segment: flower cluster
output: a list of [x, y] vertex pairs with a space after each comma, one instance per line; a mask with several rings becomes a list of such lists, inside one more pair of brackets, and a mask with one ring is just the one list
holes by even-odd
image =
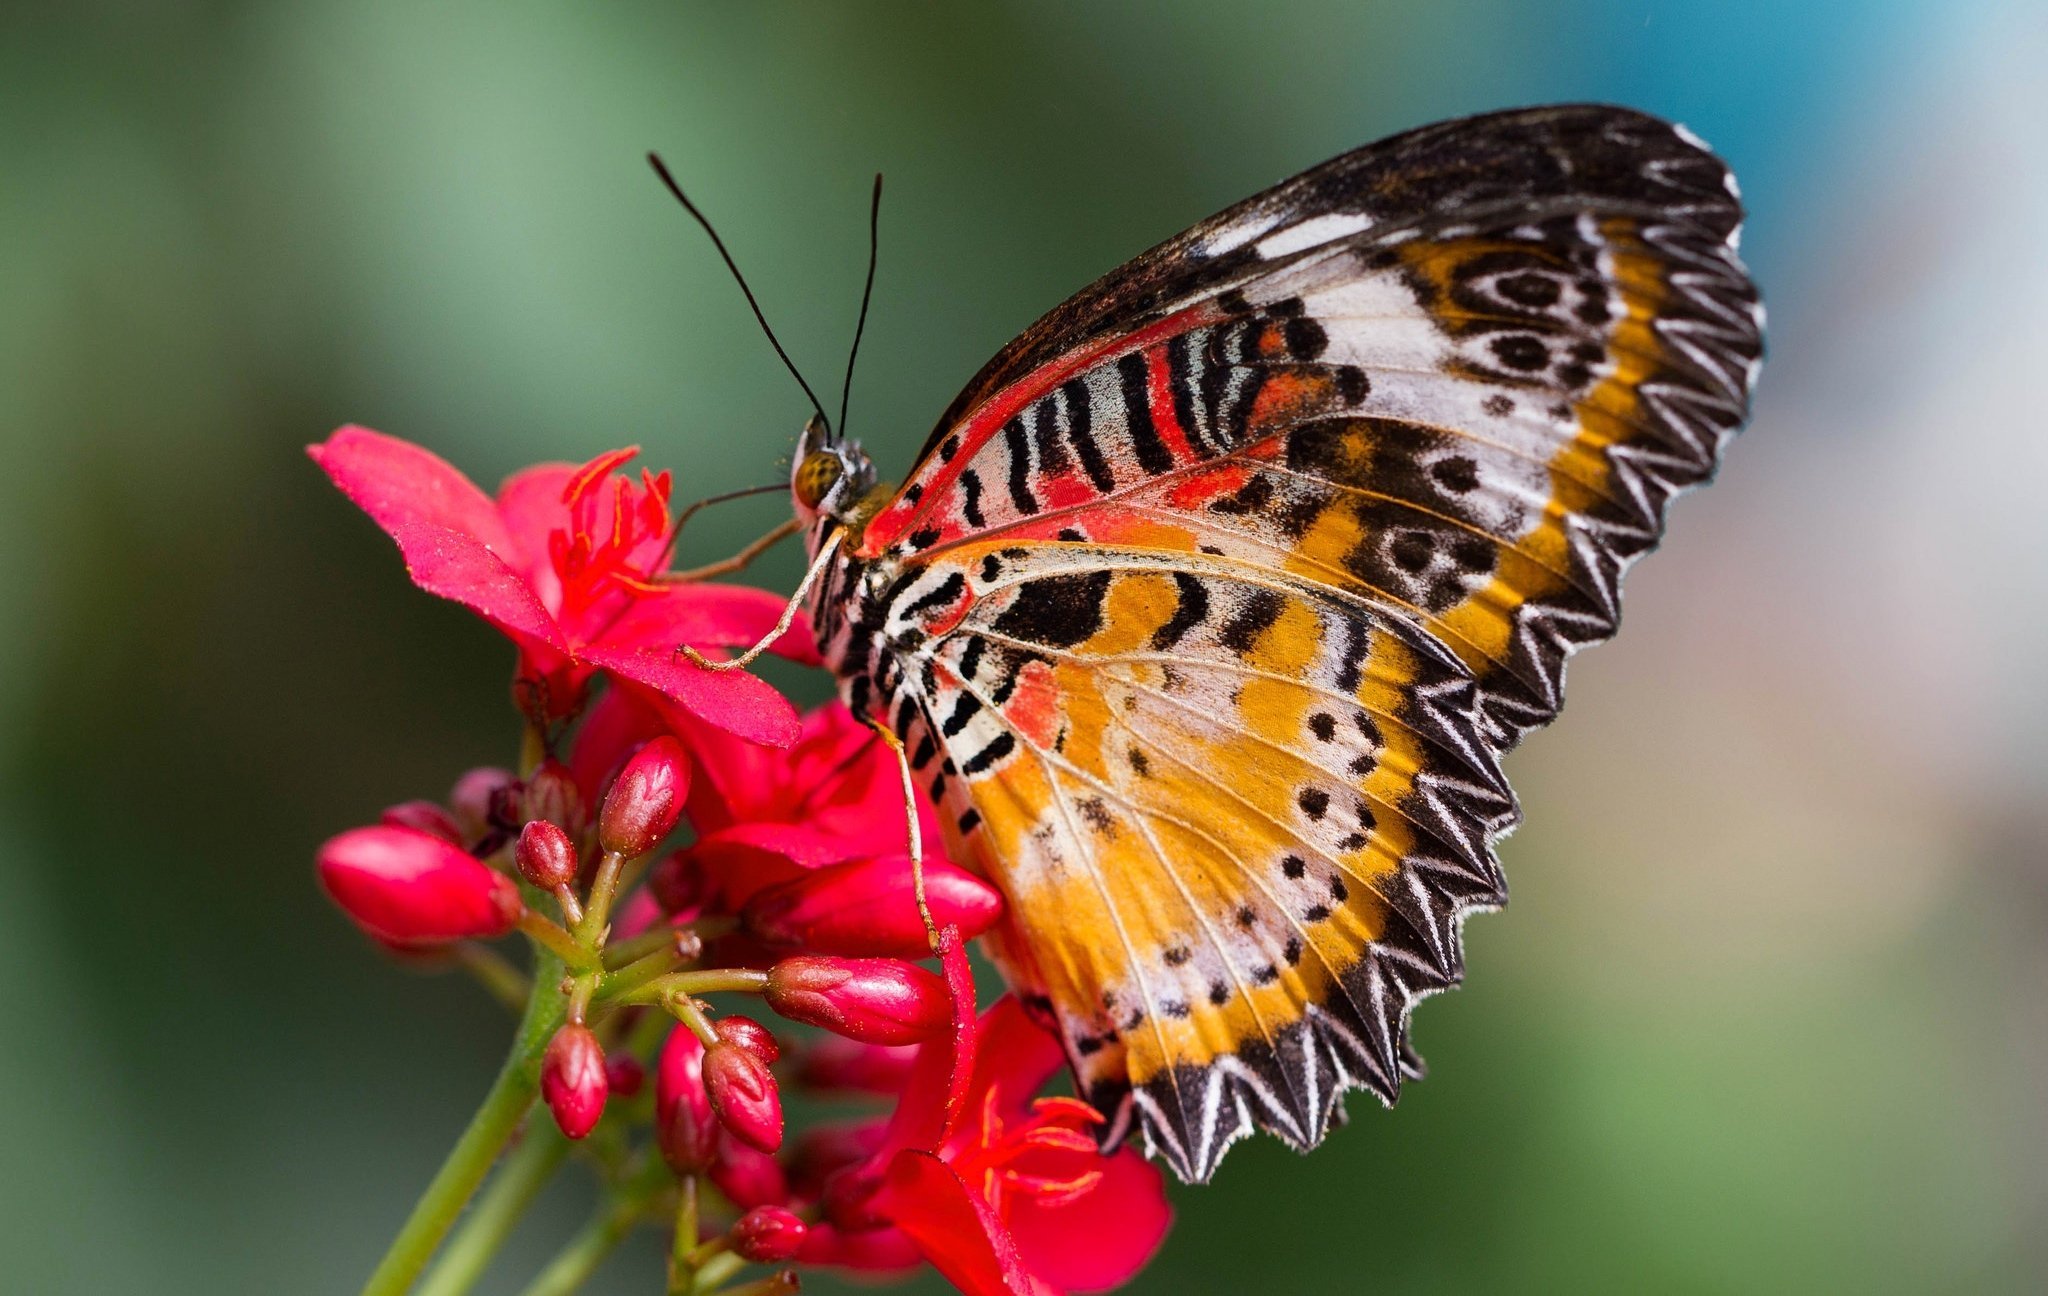
[[[524, 1014], [513, 1057], [480, 1115], [509, 1110], [499, 1140], [479, 1150], [467, 1136], [372, 1280], [371, 1290], [407, 1291], [468, 1194], [439, 1191], [450, 1178], [474, 1192], [534, 1098], [608, 1184], [600, 1235], [614, 1241], [645, 1220], [674, 1226], [667, 1292], [795, 1291], [802, 1266], [833, 1266], [887, 1278], [929, 1263], [963, 1292], [1031, 1296], [1112, 1288], [1138, 1272], [1171, 1222], [1159, 1174], [1132, 1151], [1099, 1152], [1100, 1114], [1074, 1098], [1040, 1095], [1062, 1066], [1059, 1045], [1009, 997], [979, 1011], [966, 946], [1001, 920], [1002, 896], [977, 875], [914, 845], [938, 840], [931, 807], [905, 795], [897, 757], [877, 733], [835, 704], [802, 714], [756, 676], [692, 662], [756, 643], [779, 624], [784, 599], [670, 572], [676, 529], [667, 474], [625, 475], [633, 450], [519, 472], [492, 499], [432, 453], [364, 429], [344, 428], [310, 454], [398, 545], [416, 585], [473, 609], [517, 646], [513, 694], [528, 734], [519, 772], [483, 767], [460, 776], [443, 801], [406, 801], [319, 848], [318, 878], [340, 909], [379, 944], [410, 959], [469, 968]], [[865, 1104], [867, 1115], [786, 1130], [784, 1090]], [[818, 662], [801, 621], [769, 646], [790, 661]], [[519, 931], [533, 948], [526, 972], [482, 943]], [[560, 1158], [513, 1156], [501, 1177], [559, 1165]], [[446, 1266], [490, 1250], [475, 1240], [448, 1248]], [[435, 1290], [462, 1290], [475, 1274], [436, 1273]], [[771, 1276], [729, 1288], [750, 1263], [779, 1267]]]

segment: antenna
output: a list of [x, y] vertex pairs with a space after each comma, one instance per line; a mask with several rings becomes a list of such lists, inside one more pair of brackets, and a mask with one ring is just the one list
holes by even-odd
[[646, 157], [665, 186], [707, 233], [742, 291], [757, 320], [780, 359], [810, 400], [819, 417], [825, 419], [825, 413], [814, 392], [798, 370], [768, 323], [756, 298], [720, 237], [706, 217], [684, 193], [658, 154], [650, 151]]
[[869, 307], [875, 276], [878, 251], [878, 221], [883, 179], [880, 172], [875, 175], [871, 204], [870, 229], [870, 255], [857, 323], [843, 381], [839, 428], [843, 436], [846, 429], [846, 417], [851, 381]]

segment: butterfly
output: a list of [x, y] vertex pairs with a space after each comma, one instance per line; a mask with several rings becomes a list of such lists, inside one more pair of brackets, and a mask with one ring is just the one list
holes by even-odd
[[1301, 1150], [1321, 1142], [1355, 1086], [1389, 1102], [1423, 1069], [1407, 1038], [1415, 1002], [1460, 982], [1464, 917], [1506, 901], [1495, 843], [1520, 817], [1500, 761], [1522, 735], [1557, 715], [1570, 654], [1616, 632], [1622, 573], [1658, 543], [1669, 501], [1712, 476], [1724, 444], [1744, 423], [1762, 352], [1760, 300], [1736, 252], [1742, 208], [1730, 170], [1685, 129], [1621, 107], [1558, 105], [1433, 124], [1349, 152], [1201, 223], [1087, 286], [1001, 349], [946, 410], [900, 489], [883, 486], [860, 448], [814, 418], [794, 457], [791, 488], [814, 563], [806, 606], [847, 705], [894, 728], [941, 813], [951, 854], [995, 881], [1009, 905], [992, 953], [1024, 1005], [1061, 1038], [1082, 1096], [1106, 1116], [1106, 1148], [1134, 1132], [1184, 1180], [1207, 1180], [1230, 1144], [1261, 1126]]

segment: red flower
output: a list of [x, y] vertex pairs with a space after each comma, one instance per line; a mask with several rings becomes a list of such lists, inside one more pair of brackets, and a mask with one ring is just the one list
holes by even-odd
[[[699, 767], [689, 800], [689, 817], [700, 836], [694, 852], [708, 863], [725, 858], [746, 861], [775, 856], [807, 869], [905, 849], [907, 832], [901, 776], [894, 756], [872, 731], [837, 702], [805, 714], [798, 739], [785, 751], [737, 742], [728, 734], [688, 721], [679, 730]], [[916, 800], [927, 850], [940, 841], [937, 818], [921, 794]], [[746, 891], [793, 875], [786, 867], [777, 877], [751, 876]]]
[[[902, 1102], [937, 1106], [943, 1132], [933, 1146], [898, 1146], [854, 1172], [869, 1177], [879, 1170], [879, 1183], [859, 1208], [905, 1235], [940, 1273], [970, 1296], [1040, 1296], [1111, 1289], [1135, 1275], [1159, 1248], [1172, 1220], [1160, 1173], [1130, 1148], [1103, 1156], [1089, 1130], [1103, 1118], [1076, 1098], [1034, 1096], [1064, 1063], [1054, 1038], [1031, 1022], [1013, 998], [1005, 997], [983, 1015], [974, 1034], [972, 1076], [962, 1083], [958, 1056], [942, 1044], [928, 1046]], [[898, 1115], [897, 1132], [933, 1120], [929, 1111]], [[936, 1074], [943, 1068], [954, 1073], [940, 1100]]]
[[[523, 706], [538, 720], [559, 721], [581, 711], [590, 679], [600, 671], [646, 697], [667, 717], [689, 716], [745, 740], [784, 746], [798, 737], [796, 714], [774, 689], [742, 671], [705, 671], [676, 650], [683, 644], [711, 650], [749, 645], [775, 626], [785, 602], [777, 595], [740, 586], [663, 582], [672, 542], [668, 474], [642, 474], [637, 482], [615, 471], [637, 451], [615, 450], [579, 467], [555, 463], [529, 468], [506, 480], [494, 502], [446, 461], [415, 445], [359, 427], [346, 427], [307, 451], [339, 488], [398, 543], [415, 585], [474, 610], [519, 645], [518, 686]], [[774, 651], [808, 664], [817, 662], [807, 627], [799, 624], [777, 641]]]
[[[757, 893], [845, 862], [892, 855], [901, 879], [868, 878], [884, 890], [904, 897], [904, 908], [865, 942], [832, 952], [918, 954], [924, 949], [922, 921], [908, 897], [907, 823], [900, 770], [890, 749], [842, 705], [834, 702], [805, 714], [797, 743], [781, 752], [738, 741], [729, 734], [683, 717], [677, 729], [696, 763], [687, 810], [698, 840], [655, 868], [656, 893], [692, 897], [707, 912], [738, 914]], [[916, 801], [923, 841], [929, 853], [939, 839], [937, 818], [921, 793]], [[978, 932], [994, 919], [987, 906], [968, 899], [957, 914]], [[933, 853], [926, 858], [934, 876], [959, 873]], [[892, 938], [913, 923], [918, 934], [912, 945]], [[934, 913], [956, 897], [950, 889], [934, 899]], [[776, 930], [778, 944], [795, 933]], [[882, 897], [868, 896], [870, 908]]]

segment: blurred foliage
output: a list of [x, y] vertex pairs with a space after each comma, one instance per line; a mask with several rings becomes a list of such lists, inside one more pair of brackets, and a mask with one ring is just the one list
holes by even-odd
[[[639, 161], [658, 147], [721, 227], [814, 386], [834, 385], [858, 295], [867, 176], [887, 172], [883, 263], [852, 419], [883, 465], [904, 463], [952, 392], [1000, 343], [1075, 286], [1207, 213], [1343, 148], [1430, 118], [1553, 98], [1621, 100], [1688, 121], [1736, 163], [1755, 211], [1747, 249], [1773, 307], [1773, 371], [1723, 486], [1678, 509], [1673, 548], [1634, 579], [1630, 633], [1575, 671], [1572, 713], [1514, 761], [1531, 824], [1505, 848], [1517, 903], [1472, 925], [1469, 988], [1423, 1007], [1417, 1036], [1435, 1071], [1390, 1115], [1354, 1096], [1352, 1125], [1306, 1161], [1263, 1139], [1234, 1153], [1217, 1186], [1180, 1193], [1181, 1227], [1137, 1291], [2032, 1290], [2048, 1279], [2044, 1121], [2042, 685], [2042, 628], [2038, 499], [1916, 454], [1957, 390], [1971, 392], [1968, 446], [2043, 460], [2025, 348], [1963, 348], [2037, 244], [2048, 167], [2031, 141], [2044, 25], [2022, 3], [1191, 3], [435, 5], [80, 2], [0, 13], [0, 586], [15, 631], [0, 640], [0, 966], [15, 1005], [0, 1075], [0, 1288], [24, 1292], [353, 1292], [496, 1066], [505, 1028], [467, 984], [413, 976], [372, 955], [315, 894], [308, 859], [321, 837], [513, 752], [507, 652], [486, 628], [407, 587], [389, 546], [317, 477], [299, 447], [349, 420], [428, 443], [488, 484], [520, 464], [638, 442], [694, 494], [774, 479], [804, 410], [714, 257]], [[1999, 570], [1943, 601], [1889, 522], [1919, 535], [1985, 533]], [[535, 1213], [497, 1277], [529, 1267], [573, 1227], [586, 1193], [567, 1183]], [[776, 519], [764, 500], [704, 516], [685, 560], [723, 554]], [[651, 1291], [653, 1238], [601, 1290]], [[788, 588], [787, 550], [756, 578]]]

